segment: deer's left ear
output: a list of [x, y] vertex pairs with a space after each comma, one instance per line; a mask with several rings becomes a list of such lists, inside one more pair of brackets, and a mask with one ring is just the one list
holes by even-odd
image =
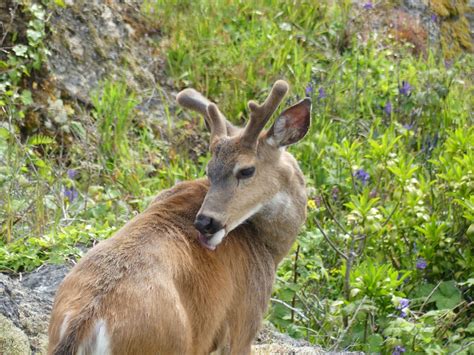
[[306, 134], [310, 126], [311, 106], [311, 101], [308, 97], [303, 100], [283, 111], [271, 127], [266, 136], [267, 143], [275, 147], [281, 147], [290, 145], [295, 143], [302, 139]]

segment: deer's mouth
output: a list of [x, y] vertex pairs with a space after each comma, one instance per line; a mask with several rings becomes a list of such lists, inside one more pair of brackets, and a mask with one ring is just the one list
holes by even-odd
[[201, 245], [206, 248], [213, 251], [222, 241], [226, 235], [225, 228], [222, 228], [217, 232], [213, 234], [209, 235], [205, 235], [200, 232], [198, 234], [198, 239]]

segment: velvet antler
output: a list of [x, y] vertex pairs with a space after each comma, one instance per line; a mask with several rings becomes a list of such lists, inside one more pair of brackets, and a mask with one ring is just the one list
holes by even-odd
[[254, 147], [257, 141], [259, 135], [272, 115], [278, 107], [289, 89], [288, 84], [282, 80], [278, 80], [273, 86], [269, 95], [263, 104], [260, 105], [254, 101], [249, 101], [248, 105], [250, 112], [250, 118], [248, 123], [246, 126], [242, 135], [242, 143], [250, 147]]
[[198, 92], [196, 90], [188, 88], [179, 93], [176, 98], [179, 105], [186, 108], [193, 110], [202, 114], [206, 120], [211, 130], [211, 146], [219, 139], [227, 135], [226, 122], [225, 118], [214, 103], [212, 103]]

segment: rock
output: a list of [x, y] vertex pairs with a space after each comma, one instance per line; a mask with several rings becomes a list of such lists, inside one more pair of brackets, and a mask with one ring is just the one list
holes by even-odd
[[[41, 354], [46, 353], [48, 323], [54, 297], [57, 287], [68, 271], [70, 267], [64, 265], [60, 266], [56, 265], [44, 265], [35, 271], [19, 278], [14, 278], [0, 273], [0, 315], [8, 319], [19, 333], [15, 334], [23, 334], [24, 338], [20, 335], [18, 335], [18, 339], [26, 339], [27, 348], [31, 350], [33, 354]], [[10, 352], [4, 352], [0, 351], [0, 354], [10, 354]], [[22, 354], [27, 354], [31, 351], [19, 352]], [[7, 334], [1, 331], [0, 334]]]
[[29, 341], [26, 335], [10, 320], [1, 314], [0, 315], [0, 354], [17, 355], [23, 355], [31, 353]]

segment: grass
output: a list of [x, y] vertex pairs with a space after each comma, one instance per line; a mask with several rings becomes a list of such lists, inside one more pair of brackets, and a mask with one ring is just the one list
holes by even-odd
[[[473, 303], [474, 254], [472, 250], [474, 223], [474, 143], [472, 87], [473, 56], [463, 56], [448, 64], [440, 53], [430, 47], [425, 56], [412, 56], [410, 46], [385, 38], [370, 37], [362, 43], [347, 30], [355, 17], [373, 16], [372, 12], [352, 6], [350, 1], [328, 2], [260, 0], [252, 3], [235, 1], [148, 1], [143, 2], [142, 11], [162, 29], [167, 72], [177, 88], [193, 86], [212, 99], [235, 124], [247, 118], [246, 101], [264, 98], [274, 80], [284, 77], [292, 86], [287, 105], [308, 94], [313, 100], [312, 127], [305, 140], [291, 149], [305, 173], [309, 191], [308, 220], [288, 258], [281, 265], [268, 317], [280, 330], [331, 349], [363, 350], [369, 353], [390, 353], [404, 348], [405, 353], [469, 353], [474, 340]], [[70, 120], [66, 123], [72, 133], [73, 145], [41, 136], [23, 137], [19, 128], [24, 117], [18, 105], [7, 105], [8, 119], [1, 121], [0, 131], [0, 180], [1, 222], [0, 269], [17, 272], [28, 271], [44, 262], [58, 262], [82, 256], [81, 246], [106, 238], [144, 207], [157, 192], [181, 180], [201, 177], [207, 160], [206, 133], [200, 116], [180, 121], [169, 107], [165, 107], [166, 122], [163, 130], [157, 132], [151, 123], [134, 121], [139, 94], [128, 91], [124, 83], [107, 81], [92, 96], [92, 121]]]

